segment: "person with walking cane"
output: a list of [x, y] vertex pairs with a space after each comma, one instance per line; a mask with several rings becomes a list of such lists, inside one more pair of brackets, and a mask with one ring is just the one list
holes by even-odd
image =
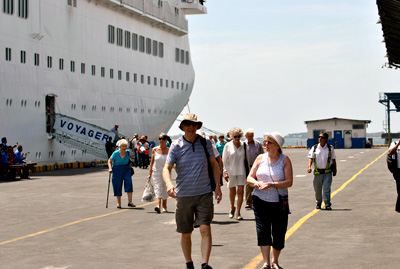
[[131, 170], [129, 163], [130, 156], [129, 151], [127, 153], [127, 148], [128, 144], [125, 139], [118, 140], [119, 149], [114, 152], [111, 156], [108, 161], [109, 173], [112, 174], [112, 180], [114, 195], [117, 199], [117, 208], [121, 208], [122, 185], [124, 182], [124, 189], [128, 196], [128, 207], [135, 207], [132, 201], [133, 185], [132, 183]]

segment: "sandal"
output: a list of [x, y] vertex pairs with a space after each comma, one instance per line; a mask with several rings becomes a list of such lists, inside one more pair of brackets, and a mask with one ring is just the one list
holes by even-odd
[[132, 203], [128, 203], [128, 206], [131, 207], [136, 207], [136, 205]]
[[272, 264], [271, 269], [284, 269], [281, 267], [277, 264]]
[[116, 208], [121, 209], [121, 206], [119, 205], [116, 206], [118, 207]]
[[235, 207], [230, 211], [229, 216], [229, 218], [233, 218], [235, 213], [236, 207]]
[[259, 269], [271, 269], [271, 266], [269, 265], [264, 265]]

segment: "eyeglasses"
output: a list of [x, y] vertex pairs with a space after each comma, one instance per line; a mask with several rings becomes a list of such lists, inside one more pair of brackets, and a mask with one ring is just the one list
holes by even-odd
[[265, 139], [264, 144], [275, 144], [273, 141], [266, 140]]
[[320, 136], [318, 137], [322, 139], [328, 139], [326, 137]]
[[232, 136], [235, 138], [241, 138], [240, 134], [239, 136]]
[[159, 138], [160, 142], [162, 140], [166, 140], [166, 138]]
[[197, 127], [200, 125], [198, 123], [190, 121], [182, 121], [182, 125], [187, 126], [192, 126]]

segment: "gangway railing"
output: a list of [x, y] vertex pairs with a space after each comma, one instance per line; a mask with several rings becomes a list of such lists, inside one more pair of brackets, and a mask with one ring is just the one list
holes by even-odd
[[52, 137], [60, 142], [65, 144], [70, 147], [78, 149], [85, 153], [88, 153], [101, 158], [107, 159], [107, 154], [105, 150], [105, 144], [108, 140], [109, 136], [110, 137], [114, 138], [115, 134], [112, 132], [99, 126], [85, 122], [75, 118], [57, 113], [54, 113], [54, 124], [52, 127], [53, 132], [51, 134]]

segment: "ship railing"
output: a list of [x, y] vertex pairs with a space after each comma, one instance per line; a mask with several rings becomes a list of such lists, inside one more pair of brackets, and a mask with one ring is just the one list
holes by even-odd
[[184, 14], [177, 13], [173, 12], [173, 10], [166, 1], [162, 1], [162, 5], [154, 4], [153, 0], [107, 0], [118, 5], [122, 7], [130, 7], [130, 10], [135, 11], [139, 13], [144, 16], [150, 17], [154, 17], [158, 21], [163, 23], [167, 25], [171, 25], [182, 31], [187, 34], [188, 30], [188, 22], [184, 15]]

